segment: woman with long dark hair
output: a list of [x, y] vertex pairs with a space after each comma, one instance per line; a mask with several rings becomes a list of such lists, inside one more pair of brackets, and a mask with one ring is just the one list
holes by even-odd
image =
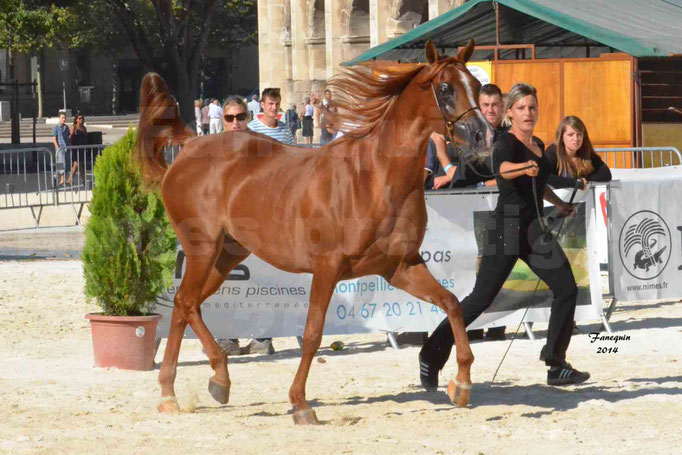
[[[494, 215], [494, 227], [486, 229], [480, 267], [473, 290], [461, 303], [464, 320], [467, 327], [490, 306], [519, 258], [549, 286], [553, 293], [547, 340], [541, 355], [549, 369], [546, 380], [549, 385], [577, 384], [586, 381], [591, 375], [572, 368], [566, 361], [566, 353], [572, 334], [572, 326], [578, 290], [569, 262], [556, 240], [547, 236], [542, 220], [544, 199], [555, 205], [562, 217], [572, 213], [572, 207], [558, 198], [546, 184], [552, 169], [544, 154], [544, 143], [533, 135], [538, 116], [538, 102], [535, 88], [527, 84], [516, 84], [510, 91], [505, 107], [506, 116], [511, 123], [509, 131], [499, 136], [493, 150], [493, 167], [499, 189], [499, 195]], [[423, 387], [431, 392], [437, 389], [439, 371], [448, 360], [454, 340], [447, 317], [428, 339], [420, 353], [420, 377]]]
[[[71, 155], [72, 167], [70, 175], [66, 184], [73, 184], [72, 180], [75, 173], [79, 171], [80, 181], [77, 183], [81, 184], [85, 182], [85, 167], [88, 163], [89, 160], [92, 167], [92, 157], [87, 161], [86, 150], [82, 148], [71, 150]], [[82, 114], [78, 113], [74, 118], [73, 124], [70, 129], [71, 146], [82, 146], [87, 145], [87, 129], [84, 124], [84, 118]]]
[[555, 188], [575, 187], [577, 182], [579, 188], [586, 189], [588, 181], [603, 182], [609, 182], [612, 177], [610, 170], [597, 153], [595, 152], [586, 127], [582, 120], [576, 116], [566, 116], [560, 123], [557, 129], [555, 143], [549, 146], [545, 153], [554, 175], [551, 176], [548, 183]]

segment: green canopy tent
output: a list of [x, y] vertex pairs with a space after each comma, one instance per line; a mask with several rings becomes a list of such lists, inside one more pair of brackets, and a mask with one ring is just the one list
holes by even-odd
[[532, 43], [538, 51], [537, 57], [589, 57], [604, 52], [620, 51], [636, 57], [666, 57], [682, 54], [682, 0], [496, 0], [472, 0], [431, 20], [398, 37], [370, 49], [343, 65], [351, 65], [373, 59], [411, 61], [424, 61], [424, 43], [430, 39], [440, 48], [446, 50], [465, 45], [469, 38], [474, 38], [478, 46], [493, 46], [501, 44], [513, 44]]

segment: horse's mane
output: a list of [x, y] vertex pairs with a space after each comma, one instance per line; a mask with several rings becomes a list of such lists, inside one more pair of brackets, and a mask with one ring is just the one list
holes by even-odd
[[425, 86], [448, 64], [458, 60], [454, 57], [450, 57], [432, 64], [419, 63], [411, 64], [396, 64], [396, 62], [382, 61], [364, 63], [352, 68], [348, 68], [333, 77], [327, 82], [326, 87], [334, 92], [334, 97], [331, 103], [331, 112], [324, 113], [327, 121], [346, 136], [357, 138], [363, 137], [373, 131], [393, 105], [402, 92], [414, 78], [419, 77], [416, 81], [421, 86]]

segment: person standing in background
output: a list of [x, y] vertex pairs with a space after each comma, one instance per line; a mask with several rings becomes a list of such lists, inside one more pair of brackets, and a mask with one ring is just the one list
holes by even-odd
[[201, 109], [201, 104], [202, 104], [200, 99], [198, 99], [194, 101], [194, 111], [196, 127], [196, 132], [198, 136], [204, 135], [203, 134], [202, 126], [202, 122], [201, 118], [202, 116]]
[[291, 104], [287, 110], [285, 116], [285, 122], [289, 128], [291, 132], [295, 143], [297, 142], [296, 135], [298, 128], [299, 118], [298, 114], [296, 110], [296, 104]]
[[210, 122], [209, 115], [210, 103], [209, 99], [204, 100], [204, 105], [201, 110], [201, 126], [203, 135], [209, 134]]
[[212, 103], [210, 104], [208, 113], [210, 125], [210, 134], [214, 134], [221, 133], [223, 130], [222, 126], [223, 112], [222, 108], [221, 108], [217, 99], [214, 99]]
[[259, 112], [260, 114], [260, 104], [258, 100], [258, 96], [254, 94], [251, 101], [247, 104], [248, 112], [250, 117], [249, 121], [256, 119], [258, 114]]
[[[84, 124], [84, 118], [82, 114], [77, 114], [70, 129], [70, 138], [71, 146], [83, 146], [87, 145], [87, 130]], [[71, 149], [71, 157], [72, 167], [68, 182], [72, 182], [73, 177], [76, 171], [79, 171], [80, 181], [79, 183], [85, 183], [85, 176], [86, 152], [85, 148]]]
[[302, 136], [304, 139], [305, 144], [312, 144], [313, 134], [313, 124], [314, 108], [309, 97], [304, 98], [302, 125]]
[[[65, 124], [66, 118], [66, 113], [60, 112], [58, 119], [58, 124], [53, 128], [52, 132], [53, 142], [55, 150], [57, 167], [58, 167], [58, 173], [61, 166], [61, 173], [58, 185], [64, 185], [66, 158], [66, 150], [60, 150], [70, 145], [70, 128]], [[67, 183], [71, 185], [71, 176]], [[70, 175], [73, 175], [73, 168]]]

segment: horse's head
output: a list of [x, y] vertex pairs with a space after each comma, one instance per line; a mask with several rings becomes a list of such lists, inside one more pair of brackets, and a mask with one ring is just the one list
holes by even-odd
[[464, 160], [469, 161], [473, 159], [483, 160], [490, 155], [495, 132], [492, 127], [482, 114], [479, 108], [478, 98], [481, 85], [477, 79], [471, 75], [465, 65], [473, 53], [475, 45], [471, 39], [465, 48], [460, 51], [457, 57], [439, 56], [435, 45], [429, 40], [426, 45], [426, 57], [432, 71], [437, 73], [430, 79], [428, 90], [432, 92], [432, 98], [442, 121], [435, 119], [431, 122], [434, 131], [449, 136], [453, 143], [462, 150]]

